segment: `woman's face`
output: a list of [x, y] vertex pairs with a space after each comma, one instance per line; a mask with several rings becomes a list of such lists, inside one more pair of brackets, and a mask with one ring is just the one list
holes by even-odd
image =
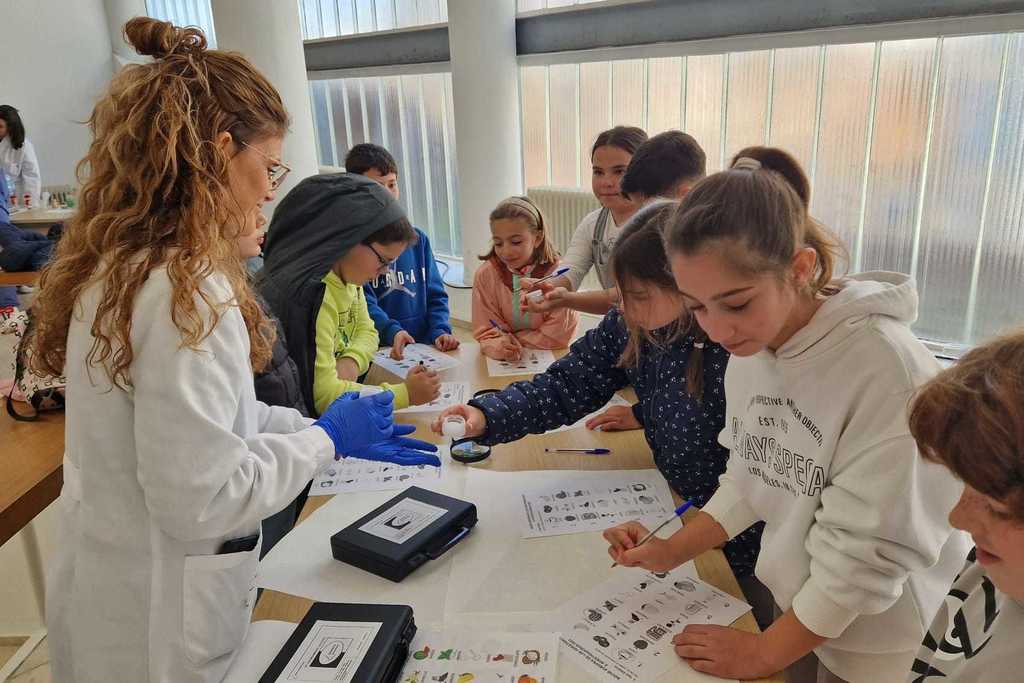
[[6, 137], [8, 130], [7, 124], [4, 119], [0, 118], [0, 140]]
[[237, 239], [239, 254], [243, 259], [247, 259], [257, 256], [261, 253], [261, 248], [265, 238], [265, 228], [267, 221], [266, 217], [257, 209], [252, 217], [248, 220], [243, 232]]
[[635, 209], [638, 205], [623, 196], [620, 191], [621, 180], [632, 157], [632, 154], [618, 147], [607, 145], [596, 148], [592, 157], [592, 190], [602, 206], [612, 211], [626, 211]]
[[228, 167], [228, 184], [230, 193], [242, 215], [250, 216], [265, 203], [273, 200], [276, 195], [270, 177], [271, 172], [280, 162], [283, 137], [273, 136], [243, 144], [235, 144], [227, 133], [228, 137], [231, 156]]
[[518, 218], [498, 219], [491, 221], [492, 243], [495, 254], [509, 269], [517, 271], [532, 263], [532, 258], [539, 241], [539, 237], [531, 228], [526, 220]]
[[648, 332], [659, 329], [685, 316], [685, 307], [681, 297], [676, 291], [665, 289], [652, 282], [633, 279], [620, 286], [623, 314], [629, 324], [640, 328]]

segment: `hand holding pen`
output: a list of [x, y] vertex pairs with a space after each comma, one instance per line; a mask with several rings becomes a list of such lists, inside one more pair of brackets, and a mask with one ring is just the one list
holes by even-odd
[[516, 361], [520, 359], [522, 355], [522, 346], [519, 341], [512, 332], [505, 329], [497, 322], [493, 319], [489, 320], [491, 325], [502, 337], [503, 344], [501, 348], [503, 353], [503, 360]]
[[608, 551], [614, 562], [613, 567], [620, 565], [630, 567], [639, 566], [652, 571], [669, 571], [680, 564], [669, 541], [654, 535], [675, 519], [680, 518], [683, 513], [693, 505], [690, 501], [686, 501], [676, 509], [672, 515], [652, 531], [648, 531], [640, 522], [631, 522], [606, 530], [603, 535], [610, 545]]

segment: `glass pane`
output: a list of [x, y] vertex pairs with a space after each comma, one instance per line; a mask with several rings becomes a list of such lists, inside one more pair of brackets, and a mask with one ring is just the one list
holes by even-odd
[[580, 164], [577, 154], [579, 146], [578, 115], [578, 67], [572, 64], [567, 65], [553, 65], [549, 67], [549, 87], [550, 109], [549, 115], [552, 177], [551, 182], [554, 186], [575, 187], [579, 185], [578, 171]]
[[399, 187], [400, 193], [404, 193], [405, 189], [403, 177], [408, 174], [408, 162], [403, 158], [404, 150], [400, 111], [400, 86], [398, 77], [385, 77], [379, 79], [379, 83], [383, 121], [382, 132], [382, 143], [394, 157], [399, 167]]
[[319, 7], [320, 19], [319, 17], [320, 33], [322, 37], [341, 35], [337, 5], [334, 0], [321, 0]]
[[680, 129], [682, 121], [683, 86], [683, 59], [679, 57], [653, 58], [648, 60], [648, 134], [653, 135], [671, 129]]
[[351, 35], [356, 33], [356, 10], [354, 0], [321, 0], [321, 2], [333, 2], [336, 6], [339, 18], [340, 30], [340, 35]]
[[519, 13], [545, 9], [545, 0], [518, 0], [517, 7], [517, 11]]
[[363, 99], [361, 95], [361, 79], [355, 78], [346, 81], [345, 85], [346, 93], [347, 111], [350, 127], [352, 145], [370, 141], [364, 116]]
[[[320, 19], [319, 9], [320, 0], [303, 0], [301, 9], [302, 11], [302, 23], [304, 39], [316, 39], [323, 36]], [[323, 0], [326, 2], [330, 0]]]
[[408, 163], [407, 173], [408, 177], [409, 196], [405, 203], [411, 221], [427, 233], [431, 240], [435, 239], [430, 219], [426, 178], [428, 171], [425, 142], [426, 135], [421, 108], [420, 76], [401, 76], [403, 105], [402, 110], [402, 121], [406, 136], [405, 140]]
[[587, 186], [592, 173], [590, 151], [598, 135], [612, 126], [611, 85], [611, 67], [609, 62], [595, 62], [580, 64], [580, 147], [581, 151], [580, 168], [581, 185]]
[[397, 17], [397, 26], [401, 28], [413, 26], [418, 24], [417, 4], [415, 0], [395, 0], [395, 5]]
[[375, 0], [376, 30], [380, 31], [387, 30], [392, 30], [397, 28], [395, 12], [396, 10], [393, 0]]
[[426, 127], [427, 179], [434, 236], [432, 242], [437, 251], [444, 254], [452, 254], [452, 245], [450, 229], [451, 223], [448, 202], [447, 175], [448, 169], [446, 144], [444, 79], [442, 74], [429, 74], [422, 77], [423, 98]]
[[422, 25], [437, 23], [441, 21], [440, 0], [417, 0], [419, 24]]
[[970, 36], [943, 39], [938, 77], [938, 87], [922, 216], [916, 277], [920, 296], [920, 311], [915, 330], [921, 337], [956, 342], [964, 341], [966, 317], [986, 186], [1005, 36]]
[[364, 119], [366, 123], [366, 133], [368, 140], [378, 144], [383, 144], [383, 136], [379, 89], [379, 79], [369, 77], [361, 79], [362, 87], [362, 96], [364, 111]]
[[794, 155], [808, 173], [812, 172], [813, 149], [816, 130], [816, 116], [822, 48], [818, 47], [775, 49], [772, 88], [772, 100], [769, 144], [782, 148]]
[[340, 165], [347, 151], [353, 144], [347, 110], [347, 99], [345, 83], [341, 80], [328, 81], [328, 92], [334, 125], [336, 156]]
[[459, 193], [458, 173], [456, 172], [457, 164], [457, 150], [454, 126], [452, 84], [451, 73], [446, 73], [444, 77], [446, 103], [447, 147], [448, 174], [450, 190], [449, 204], [450, 218], [452, 222], [452, 255], [462, 257], [462, 231], [458, 201]]
[[646, 128], [646, 123], [644, 119], [646, 85], [645, 80], [646, 71], [644, 59], [624, 60], [612, 62], [612, 117], [613, 125], [626, 125]]
[[875, 121], [868, 171], [867, 203], [863, 220], [863, 247], [858, 267], [862, 270], [887, 270], [908, 273], [912, 271], [912, 256], [917, 206], [920, 192], [936, 39], [885, 42], [882, 46], [875, 109]]
[[1021, 294], [1021, 284], [1024, 280], [1024, 145], [1020, 144], [1024, 136], [1024, 72], [1018, 66], [1024, 63], [1024, 34], [1013, 34], [1010, 39], [995, 147], [979, 266], [978, 287], [973, 329], [967, 343], [977, 343], [1024, 321], [1024, 298]]
[[330, 106], [328, 99], [328, 90], [326, 81], [310, 81], [310, 87], [311, 107], [313, 115], [319, 165], [338, 165], [334, 155], [335, 151], [332, 142], [332, 126]]
[[693, 136], [706, 152], [709, 173], [721, 170], [723, 164], [722, 135], [724, 87], [726, 60], [724, 55], [709, 55], [686, 57], [686, 88], [685, 115], [683, 125], [683, 130]]
[[521, 67], [522, 127], [525, 187], [545, 186], [549, 184], [548, 170], [547, 111], [546, 76], [547, 66]]
[[861, 214], [864, 179], [864, 168], [867, 151], [869, 120], [871, 116], [871, 97], [876, 43], [827, 46], [826, 50], [820, 118], [820, 130], [813, 184], [811, 212], [840, 238], [850, 252], [849, 270], [860, 270], [855, 261]]
[[768, 107], [768, 96], [770, 76], [770, 51], [754, 51], [750, 52], [730, 53], [728, 61], [728, 84], [725, 153], [727, 162], [741, 148], [751, 145], [761, 145], [765, 144]]

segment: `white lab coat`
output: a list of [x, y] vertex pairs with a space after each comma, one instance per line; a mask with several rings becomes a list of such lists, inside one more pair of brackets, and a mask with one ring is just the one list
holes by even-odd
[[42, 188], [40, 171], [37, 157], [31, 142], [26, 139], [21, 148], [17, 149], [12, 148], [9, 135], [0, 140], [0, 172], [4, 172], [13, 182], [13, 186], [8, 187], [8, 192], [17, 194], [19, 206], [25, 193], [31, 193], [35, 204], [38, 205]]
[[[247, 631], [254, 600], [259, 545], [248, 553], [216, 554], [223, 541], [258, 533], [261, 520], [286, 507], [322, 465], [333, 460], [334, 446], [324, 431], [292, 409], [266, 406], [255, 399], [246, 328], [238, 308], [228, 307], [198, 352], [184, 348], [170, 317], [171, 287], [165, 271], [158, 268], [136, 295], [132, 326], [132, 390], [111, 389], [103, 370], [92, 368], [91, 381], [84, 360], [93, 342], [90, 332], [101, 290], [94, 284], [80, 297], [68, 336], [66, 446], [56, 560], [48, 576], [47, 622], [54, 679], [63, 683], [111, 681], [195, 683], [221, 680]], [[216, 301], [230, 300], [230, 289], [224, 276], [213, 275], [203, 285]]]

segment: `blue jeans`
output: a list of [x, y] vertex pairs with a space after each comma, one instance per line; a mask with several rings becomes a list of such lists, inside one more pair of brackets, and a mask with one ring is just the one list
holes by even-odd
[[0, 308], [5, 308], [13, 306], [17, 307], [19, 304], [16, 287], [12, 286], [6, 286], [4, 287], [0, 287]]

